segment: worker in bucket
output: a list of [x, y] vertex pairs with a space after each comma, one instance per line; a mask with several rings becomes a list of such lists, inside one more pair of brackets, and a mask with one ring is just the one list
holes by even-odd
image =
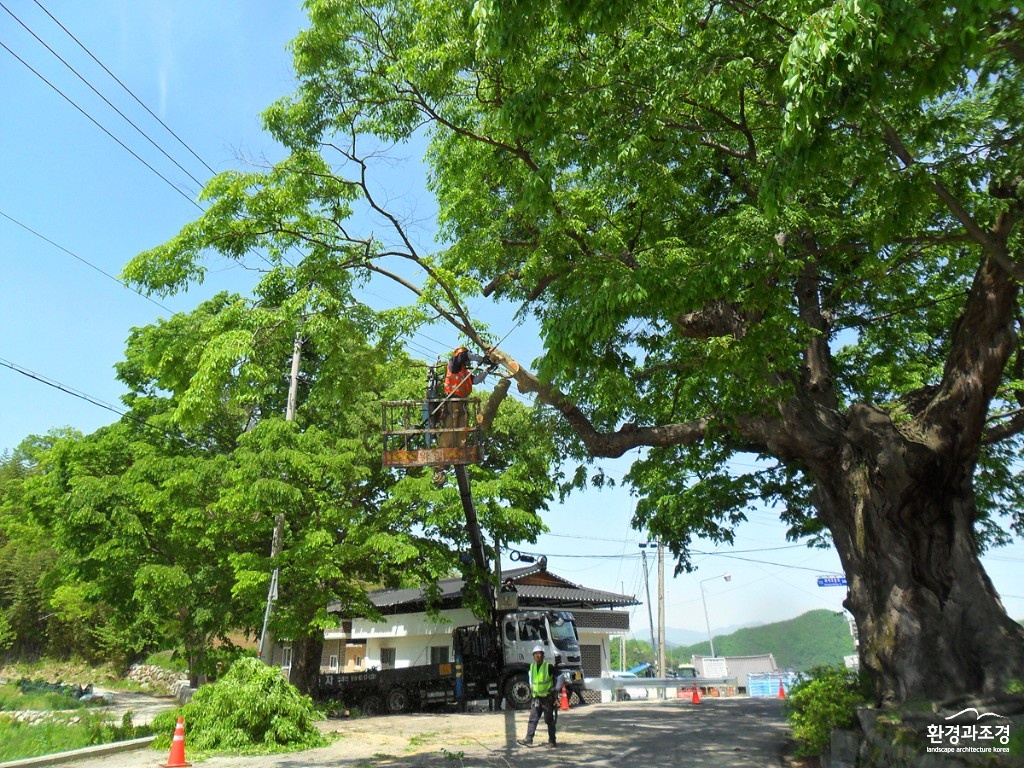
[[[486, 355], [480, 356], [472, 353], [464, 346], [459, 346], [452, 353], [446, 365], [444, 383], [444, 397], [440, 419], [443, 430], [440, 436], [440, 447], [445, 448], [460, 448], [465, 446], [469, 432], [467, 399], [471, 394], [473, 386], [482, 382], [488, 374], [493, 373], [498, 365]], [[434, 483], [436, 487], [444, 487], [446, 466], [435, 468]], [[474, 363], [478, 366], [475, 372], [470, 368]]]
[[551, 663], [545, 660], [545, 651], [543, 645], [536, 645], [533, 649], [533, 662], [529, 668], [529, 682], [533, 699], [526, 735], [524, 739], [520, 739], [516, 742], [523, 746], [532, 746], [535, 733], [542, 715], [547, 726], [548, 734], [548, 749], [557, 747], [555, 718], [556, 694], [559, 685], [563, 684], [560, 676], [556, 679], [554, 667]]

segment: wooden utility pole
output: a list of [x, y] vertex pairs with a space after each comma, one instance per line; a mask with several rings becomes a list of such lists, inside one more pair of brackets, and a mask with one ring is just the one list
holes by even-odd
[[650, 593], [646, 551], [642, 543], [641, 546], [642, 563], [644, 572], [645, 589], [646, 593], [649, 618], [650, 629], [652, 649], [652, 653], [657, 653], [657, 646], [655, 636], [653, 617]]
[[[264, 656], [268, 628], [273, 602], [278, 598], [278, 588], [279, 570], [276, 566], [272, 572], [272, 576], [267, 598], [264, 617], [259, 644], [259, 658], [268, 664]], [[284, 515], [279, 513], [275, 518], [275, 525], [272, 542], [271, 555], [272, 561], [276, 559], [280, 553], [283, 535]]]
[[[301, 335], [297, 333], [293, 346], [293, 352], [285, 418], [289, 422], [294, 421], [297, 407], [297, 391], [303, 341]], [[268, 663], [264, 656], [269, 623], [272, 611], [272, 606], [278, 595], [279, 568], [275, 566], [272, 572], [271, 582], [269, 587], [259, 645], [259, 658]], [[282, 547], [285, 519], [283, 513], [275, 516], [275, 524], [272, 541], [271, 554], [272, 561], [276, 561]]]
[[[620, 635], [619, 639], [620, 641], [620, 671], [625, 671], [626, 669], [625, 663], [626, 649], [625, 635]], [[625, 595], [624, 580], [622, 583], [622, 594]]]
[[[662, 678], [666, 677], [665, 639], [665, 606], [664, 545], [660, 540], [657, 545], [658, 563], [658, 651], [658, 676]], [[665, 698], [665, 688], [661, 687], [659, 691], [659, 698]]]
[[300, 369], [301, 355], [303, 340], [300, 334], [296, 334], [294, 343], [289, 387], [286, 408], [286, 421], [294, 421], [297, 404], [297, 394], [298, 380]]

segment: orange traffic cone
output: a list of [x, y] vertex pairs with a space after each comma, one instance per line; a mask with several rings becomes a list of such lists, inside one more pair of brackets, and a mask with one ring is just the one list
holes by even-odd
[[185, 756], [184, 717], [179, 717], [176, 726], [172, 741], [169, 757], [167, 762], [165, 768], [181, 768], [192, 765], [186, 761]]
[[568, 696], [567, 691], [565, 686], [561, 687], [560, 703], [559, 707], [560, 711], [566, 711], [570, 709]]
[[701, 704], [701, 698], [699, 690], [695, 684], [692, 690], [691, 703], [695, 705]]
[[786, 697], [782, 679], [780, 679], [779, 683], [779, 687], [777, 697], [779, 699], [785, 699]]

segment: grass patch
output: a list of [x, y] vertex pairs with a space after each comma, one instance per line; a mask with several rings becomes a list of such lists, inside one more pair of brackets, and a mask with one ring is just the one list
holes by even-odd
[[0, 711], [13, 711], [36, 710], [54, 711], [80, 709], [86, 707], [83, 703], [76, 699], [55, 693], [42, 693], [38, 692], [24, 693], [14, 684], [0, 685]]
[[179, 654], [174, 651], [166, 650], [152, 653], [142, 662], [144, 665], [155, 666], [163, 669], [181, 673], [188, 672], [188, 666], [186, 660]]
[[94, 667], [81, 660], [42, 659], [32, 662], [17, 662], [0, 667], [0, 677], [12, 681], [23, 679], [38, 679], [83, 685], [93, 684], [104, 688], [119, 689], [123, 682], [120, 670], [111, 664]]
[[439, 734], [438, 732], [428, 732], [415, 735], [409, 738], [408, 744], [408, 748], [411, 749], [424, 746], [427, 742]]
[[151, 731], [146, 727], [137, 727], [132, 724], [130, 715], [126, 714], [119, 726], [102, 713], [88, 712], [78, 716], [57, 718], [34, 725], [16, 722], [0, 713], [0, 762], [40, 756], [150, 735]]

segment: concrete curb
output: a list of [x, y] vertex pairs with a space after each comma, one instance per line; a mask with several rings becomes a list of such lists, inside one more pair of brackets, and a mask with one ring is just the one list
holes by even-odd
[[44, 766], [49, 766], [67, 762], [87, 759], [145, 748], [151, 745], [156, 737], [150, 736], [141, 738], [88, 747], [80, 749], [47, 755], [4, 762], [0, 762], [0, 768], [34, 768]]

